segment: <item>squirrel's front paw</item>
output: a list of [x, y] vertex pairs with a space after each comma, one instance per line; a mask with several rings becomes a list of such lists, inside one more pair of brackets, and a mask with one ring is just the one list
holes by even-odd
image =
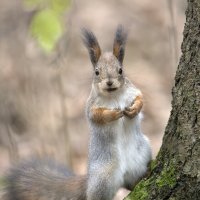
[[134, 101], [134, 102], [130, 107], [126, 107], [124, 111], [123, 110], [123, 114], [127, 117], [131, 119], [135, 117], [141, 110], [143, 105], [142, 97], [141, 96], [137, 96]]
[[91, 117], [92, 121], [94, 121], [96, 123], [101, 124], [105, 124], [119, 119], [120, 118], [124, 116], [122, 115], [124, 115], [122, 110], [118, 109], [114, 109], [100, 108], [95, 108], [94, 106], [91, 110]]
[[117, 120], [122, 117], [123, 117], [123, 111], [119, 109], [115, 109], [113, 110], [108, 110], [104, 111], [105, 117], [107, 122], [109, 122]]
[[123, 110], [123, 114], [127, 117], [131, 119], [135, 117], [139, 112], [140, 111], [136, 108], [138, 107], [133, 106], [131, 107], [126, 107], [124, 111]]
[[116, 114], [115, 118], [118, 119], [122, 117], [123, 117], [124, 114], [122, 110], [118, 109], [113, 110], [115, 111], [115, 116]]

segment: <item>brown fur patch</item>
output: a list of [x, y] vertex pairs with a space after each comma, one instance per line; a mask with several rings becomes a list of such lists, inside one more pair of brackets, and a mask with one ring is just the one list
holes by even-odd
[[92, 114], [92, 119], [95, 123], [99, 124], [103, 124], [102, 125], [113, 121], [118, 119], [122, 117], [123, 116], [123, 112], [121, 110], [115, 109], [117, 110], [112, 110], [105, 108], [97, 108], [93, 107], [91, 110]]
[[130, 118], [132, 118], [136, 116], [141, 110], [143, 106], [143, 102], [142, 95], [138, 95], [140, 96], [137, 96], [133, 102], [133, 104], [129, 107], [125, 109], [124, 114], [126, 116]]
[[113, 53], [121, 64], [122, 64], [124, 56], [125, 50], [125, 46], [127, 38], [127, 32], [122, 25], [119, 25], [116, 31], [114, 42], [113, 49]]
[[99, 46], [100, 45], [93, 45], [92, 48], [93, 51], [95, 56], [95, 61], [97, 62], [99, 59], [101, 55], [101, 50]]
[[118, 59], [120, 52], [120, 44], [118, 43], [114, 43], [113, 48], [113, 53]]
[[143, 106], [143, 99], [141, 94], [140, 96], [138, 96], [136, 97], [134, 102], [133, 107], [135, 107], [135, 108], [139, 114], [139, 112], [140, 112]]

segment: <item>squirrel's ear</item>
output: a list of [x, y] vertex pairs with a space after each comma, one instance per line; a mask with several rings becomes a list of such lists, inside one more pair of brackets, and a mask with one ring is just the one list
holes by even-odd
[[94, 34], [90, 31], [84, 28], [82, 30], [82, 36], [83, 36], [82, 38], [84, 43], [88, 50], [92, 64], [93, 64], [94, 67], [98, 61], [100, 56], [101, 56], [101, 50], [97, 40]]
[[125, 48], [127, 37], [127, 32], [122, 25], [119, 25], [117, 28], [114, 41], [113, 49], [113, 53], [121, 64], [123, 63], [124, 54], [125, 52]]

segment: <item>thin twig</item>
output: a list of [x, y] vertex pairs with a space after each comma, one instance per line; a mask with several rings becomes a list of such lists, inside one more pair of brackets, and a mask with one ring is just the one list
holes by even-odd
[[170, 25], [169, 30], [170, 43], [173, 60], [172, 62], [173, 68], [174, 69], [175, 69], [178, 63], [178, 45], [177, 32], [175, 18], [175, 14], [174, 12], [175, 8], [174, 1], [172, 0], [167, 0], [167, 2], [169, 13], [170, 20], [171, 24], [170, 23], [171, 27]]

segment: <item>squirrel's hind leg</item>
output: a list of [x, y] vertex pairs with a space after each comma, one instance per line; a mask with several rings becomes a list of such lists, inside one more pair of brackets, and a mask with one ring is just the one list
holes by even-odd
[[96, 165], [96, 169], [89, 173], [88, 178], [87, 196], [87, 200], [112, 200], [115, 194], [120, 187], [121, 185], [121, 183], [117, 178], [116, 170], [111, 166], [97, 167]]

